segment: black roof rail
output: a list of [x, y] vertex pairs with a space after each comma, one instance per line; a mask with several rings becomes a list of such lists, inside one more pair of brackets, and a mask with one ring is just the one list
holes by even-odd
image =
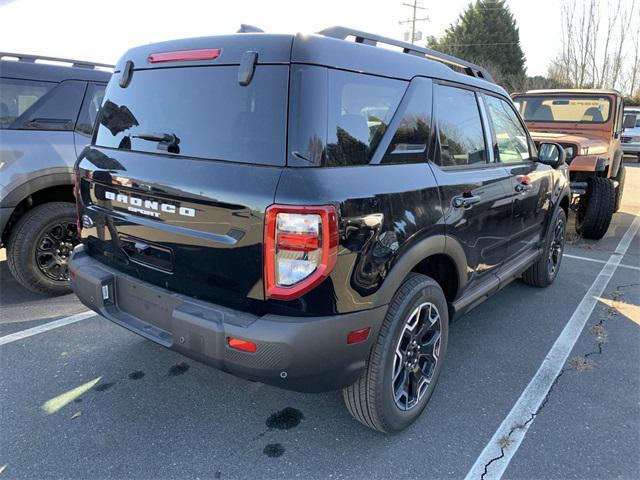
[[316, 33], [324, 36], [344, 40], [350, 36], [355, 37], [355, 42], [375, 46], [379, 43], [385, 44], [401, 48], [403, 52], [423, 57], [460, 68], [468, 75], [495, 83], [489, 72], [485, 69], [479, 66], [456, 57], [427, 48], [419, 47], [409, 43], [378, 35], [348, 28], [339, 26], [334, 26], [322, 30]]
[[53, 62], [68, 63], [73, 67], [89, 69], [96, 69], [96, 67], [107, 68], [114, 69], [113, 65], [99, 63], [86, 61], [81, 61], [69, 59], [37, 55], [23, 54], [4, 52], [0, 52], [0, 59], [4, 60], [7, 57], [14, 58], [21, 62], [34, 63], [38, 60]]

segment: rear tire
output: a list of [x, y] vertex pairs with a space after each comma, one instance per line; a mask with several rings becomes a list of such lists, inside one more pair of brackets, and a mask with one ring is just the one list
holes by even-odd
[[623, 194], [626, 173], [624, 165], [621, 165], [618, 170], [618, 172], [615, 178], [619, 185], [615, 189], [615, 201], [614, 212], [618, 212], [620, 208]]
[[566, 223], [566, 214], [562, 208], [558, 207], [551, 222], [545, 243], [543, 254], [530, 268], [523, 273], [522, 280], [529, 285], [539, 287], [546, 287], [552, 284], [557, 276], [561, 263], [565, 241]]
[[613, 182], [609, 178], [593, 177], [588, 179], [586, 193], [580, 200], [576, 217], [576, 230], [582, 237], [590, 239], [601, 239], [606, 233], [611, 221], [614, 212], [616, 192]]
[[369, 428], [388, 433], [401, 431], [413, 423], [420, 415], [431, 397], [439, 376], [446, 351], [448, 332], [448, 312], [446, 299], [441, 288], [432, 278], [412, 272], [406, 279], [395, 295], [389, 307], [376, 341], [372, 349], [366, 369], [356, 383], [343, 389], [343, 397], [348, 410], [354, 418]]
[[[9, 269], [15, 279], [23, 286], [32, 292], [50, 295], [63, 295], [71, 292], [68, 276], [67, 260], [70, 252], [79, 240], [76, 227], [76, 209], [74, 204], [66, 202], [52, 202], [37, 206], [25, 213], [13, 228], [8, 242], [7, 253], [7, 260]], [[44, 268], [50, 264], [50, 269]]]

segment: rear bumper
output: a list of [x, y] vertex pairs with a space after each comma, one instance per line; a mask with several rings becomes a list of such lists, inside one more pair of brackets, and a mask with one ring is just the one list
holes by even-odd
[[[370, 350], [386, 312], [386, 307], [327, 317], [292, 317], [273, 315], [257, 316], [183, 296], [130, 277], [91, 258], [80, 245], [69, 259], [73, 290], [86, 306], [112, 321], [148, 339], [217, 368], [250, 380], [263, 382], [287, 389], [306, 392], [315, 392], [339, 389], [355, 382], [365, 367]], [[227, 345], [227, 337], [249, 340], [257, 344], [257, 350], [254, 354], [233, 349]], [[346, 345], [347, 333], [366, 327], [372, 328], [368, 339], [362, 343]]]

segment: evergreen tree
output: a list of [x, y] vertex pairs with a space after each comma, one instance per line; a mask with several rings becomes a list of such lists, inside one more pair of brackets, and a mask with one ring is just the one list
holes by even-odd
[[480, 65], [488, 69], [492, 74], [497, 82], [505, 84], [509, 86], [525, 76], [525, 57], [520, 45], [519, 32], [514, 18], [504, 0], [478, 0], [469, 5], [453, 24], [449, 26], [441, 38], [429, 37], [428, 42], [428, 47], [453, 55]]

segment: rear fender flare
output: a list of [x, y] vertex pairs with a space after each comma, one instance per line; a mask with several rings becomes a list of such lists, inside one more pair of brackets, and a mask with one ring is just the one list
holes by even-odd
[[411, 246], [400, 255], [385, 278], [380, 289], [376, 292], [372, 307], [382, 306], [390, 303], [395, 293], [409, 273], [423, 260], [433, 255], [439, 254], [448, 256], [456, 267], [458, 286], [456, 297], [457, 299], [465, 288], [467, 279], [467, 260], [463, 248], [455, 238], [445, 235], [436, 235], [421, 240]]

